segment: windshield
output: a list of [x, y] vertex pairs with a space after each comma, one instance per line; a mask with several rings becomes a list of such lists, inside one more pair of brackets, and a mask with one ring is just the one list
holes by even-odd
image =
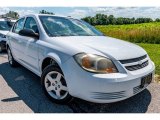
[[7, 31], [9, 31], [11, 29], [12, 25], [8, 24], [10, 23], [6, 21], [0, 21], [0, 30]]
[[78, 20], [70, 18], [65, 18], [53, 16], [39, 16], [41, 22], [46, 32], [50, 37], [59, 36], [103, 36], [103, 34], [87, 23], [81, 20]]

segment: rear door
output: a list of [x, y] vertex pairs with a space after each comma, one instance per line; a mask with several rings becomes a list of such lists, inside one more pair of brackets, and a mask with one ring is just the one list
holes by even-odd
[[22, 47], [24, 43], [23, 40], [22, 42], [23, 37], [19, 35], [19, 31], [23, 29], [24, 23], [25, 18], [22, 18], [18, 20], [15, 24], [11, 32], [9, 32], [8, 37], [9, 40], [12, 53], [17, 60], [19, 61], [23, 59], [24, 55], [24, 51]]

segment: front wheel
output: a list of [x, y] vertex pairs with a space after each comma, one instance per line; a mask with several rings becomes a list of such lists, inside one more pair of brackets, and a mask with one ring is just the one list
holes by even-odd
[[53, 102], [61, 104], [65, 104], [71, 101], [72, 100], [72, 96], [69, 94], [66, 82], [63, 74], [60, 68], [53, 65], [49, 65], [49, 66], [45, 68], [42, 74], [41, 81], [42, 79], [43, 90], [44, 88], [45, 93]]

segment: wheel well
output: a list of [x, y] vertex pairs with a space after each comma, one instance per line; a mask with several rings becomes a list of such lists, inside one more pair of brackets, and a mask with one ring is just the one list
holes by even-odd
[[10, 48], [9, 47], [8, 43], [6, 46], [6, 49]]
[[56, 61], [52, 58], [48, 58], [50, 57], [46, 58], [45, 58], [42, 63], [42, 72], [48, 65], [52, 65], [51, 64], [59, 68], [60, 68], [60, 67]]

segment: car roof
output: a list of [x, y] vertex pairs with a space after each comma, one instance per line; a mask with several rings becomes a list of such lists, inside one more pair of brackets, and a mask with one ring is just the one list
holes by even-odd
[[48, 14], [27, 14], [29, 15], [25, 15], [20, 18], [29, 17], [33, 16], [31, 17], [35, 16], [33, 17], [44, 16], [52, 16], [65, 18], [73, 18], [69, 16], [54, 15]]

